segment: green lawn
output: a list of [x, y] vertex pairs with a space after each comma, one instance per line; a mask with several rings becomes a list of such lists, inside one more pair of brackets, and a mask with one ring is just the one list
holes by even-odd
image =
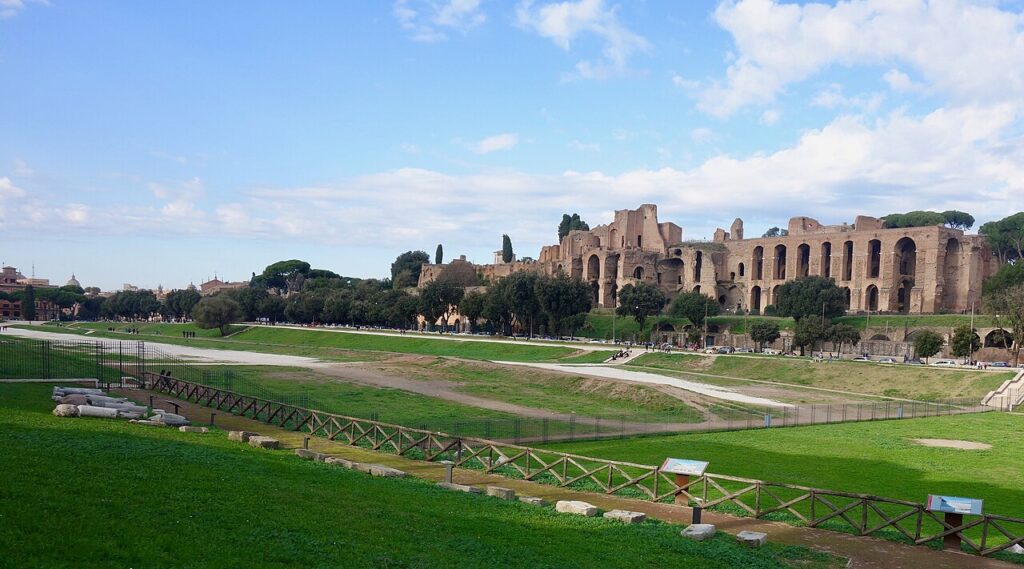
[[[659, 354], [645, 354], [627, 364], [631, 366], [711, 374], [839, 390], [865, 394], [930, 401], [942, 399], [974, 397], [980, 398], [1014, 376], [1015, 372], [987, 372], [971, 370], [941, 369], [925, 366], [881, 365], [869, 362], [838, 361], [831, 363], [816, 363], [811, 360], [757, 355], [735, 355], [711, 357], [689, 354]], [[700, 376], [692, 376], [688, 379], [700, 380]]]
[[0, 473], [0, 521], [5, 539], [0, 540], [0, 559], [9, 567], [377, 567], [410, 568], [443, 567], [659, 567], [756, 568], [836, 566], [836, 560], [805, 549], [772, 545], [760, 550], [744, 549], [723, 533], [711, 542], [697, 543], [678, 537], [680, 527], [652, 522], [635, 526], [557, 514], [553, 510], [441, 490], [426, 482], [406, 479], [381, 479], [320, 463], [302, 461], [288, 452], [260, 450], [228, 441], [221, 431], [203, 436], [100, 419], [62, 419], [51, 416], [48, 385], [0, 385]]
[[525, 341], [518, 343], [491, 342], [477, 339], [446, 340], [413, 334], [406, 336], [376, 335], [312, 329], [299, 329], [287, 327], [252, 327], [222, 339], [217, 337], [217, 330], [193, 341], [180, 338], [182, 330], [192, 329], [190, 324], [150, 324], [148, 329], [139, 325], [140, 335], [123, 334], [124, 326], [114, 326], [117, 331], [112, 333], [106, 331], [113, 323], [81, 323], [63, 327], [48, 327], [49, 332], [79, 333], [82, 328], [96, 331], [89, 336], [155, 341], [204, 347], [301, 355], [342, 361], [362, 358], [360, 354], [368, 354], [370, 358], [382, 352], [418, 354], [481, 360], [497, 360], [530, 362], [553, 361], [570, 358], [570, 362], [589, 362], [610, 357], [613, 351], [583, 353], [572, 347], [537, 346]]
[[575, 377], [542, 370], [514, 367], [504, 367], [439, 359], [429, 366], [408, 366], [406, 373], [411, 377], [421, 377], [425, 379], [442, 379], [456, 383], [458, 391], [476, 396], [523, 406], [549, 410], [560, 413], [615, 418], [625, 417], [629, 421], [670, 422], [698, 422], [704, 419], [699, 412], [678, 399], [651, 387], [639, 384], [633, 385], [579, 376]]
[[[984, 498], [986, 512], [1024, 518], [1024, 453], [1020, 452], [1019, 442], [1024, 436], [1024, 416], [992, 413], [902, 420], [851, 423], [763, 430], [632, 438], [589, 442], [551, 444], [549, 448], [590, 456], [655, 465], [670, 456], [710, 461], [709, 472], [922, 502], [929, 493]], [[992, 445], [991, 450], [971, 451], [921, 446], [909, 440], [919, 438], [968, 440]]]
[[[658, 323], [665, 322], [671, 323], [681, 330], [683, 326], [689, 324], [689, 319], [663, 316], [649, 318], [645, 323], [642, 335], [638, 324], [632, 317], [614, 316], [614, 338], [631, 340], [635, 335], [638, 339], [645, 339], [649, 336], [650, 332]], [[612, 339], [613, 325], [613, 309], [595, 309], [588, 313], [585, 328], [577, 332], [577, 336], [599, 339]]]

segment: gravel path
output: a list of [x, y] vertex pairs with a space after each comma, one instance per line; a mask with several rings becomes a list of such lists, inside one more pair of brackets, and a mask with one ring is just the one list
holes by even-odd
[[[146, 344], [157, 346], [158, 351], [169, 356], [178, 357], [205, 363], [214, 363], [248, 365], [261, 365], [312, 367], [322, 364], [320, 360], [307, 357], [232, 350], [210, 349], [182, 345], [161, 343], [153, 341], [145, 341]], [[96, 338], [82, 338], [67, 334], [15, 328], [11, 328], [3, 334], [40, 340], [63, 341], [85, 341], [98, 343], [106, 347], [116, 347], [122, 341], [135, 341], [128, 338], [124, 340]]]
[[724, 387], [715, 386], [651, 373], [634, 371], [619, 367], [586, 365], [575, 365], [507, 362], [495, 362], [505, 365], [516, 365], [609, 379], [675, 387], [717, 399], [762, 406], [775, 407], [794, 407], [793, 405], [769, 399], [745, 395]]

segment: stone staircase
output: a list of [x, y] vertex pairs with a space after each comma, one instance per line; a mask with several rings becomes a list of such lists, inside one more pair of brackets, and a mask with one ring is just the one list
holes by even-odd
[[982, 401], [982, 405], [995, 408], [1002, 410], [1010, 411], [1024, 403], [1024, 369], [1021, 369], [1014, 378], [1006, 381], [997, 389], [987, 394]]

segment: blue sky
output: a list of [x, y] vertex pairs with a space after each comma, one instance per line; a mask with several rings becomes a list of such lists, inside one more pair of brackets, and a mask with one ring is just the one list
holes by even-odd
[[107, 2], [0, 0], [0, 261], [60, 282], [75, 272], [83, 283], [112, 289], [124, 282], [176, 288], [214, 276], [238, 280], [281, 258], [298, 258], [351, 276], [384, 276], [397, 253], [444, 244], [447, 257], [462, 254], [486, 263], [507, 232], [520, 255], [536, 256], [540, 246], [554, 242], [561, 213], [578, 212], [593, 225], [608, 222], [614, 210], [656, 202], [662, 218], [682, 224], [685, 238], [704, 238], [742, 216], [750, 236], [802, 214], [830, 223], [912, 209], [965, 209], [983, 222], [1024, 209], [1024, 5], [1020, 2], [858, 1], [810, 4], [748, 0], [733, 2], [676, 2], [408, 0], [395, 2]]

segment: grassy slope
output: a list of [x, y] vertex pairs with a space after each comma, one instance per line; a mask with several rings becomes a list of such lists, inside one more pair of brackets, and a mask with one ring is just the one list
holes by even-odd
[[830, 364], [814, 362], [810, 360], [762, 356], [719, 356], [712, 359], [702, 356], [684, 355], [647, 354], [626, 365], [706, 373], [871, 394], [922, 400], [931, 400], [964, 397], [981, 397], [1014, 376], [1014, 372], [987, 372], [938, 369], [922, 366], [885, 366], [868, 362], [837, 361]]
[[[208, 347], [323, 357], [346, 360], [359, 358], [359, 353], [390, 352], [456, 357], [483, 360], [531, 361], [550, 361], [583, 355], [571, 347], [558, 347], [538, 346], [523, 342], [519, 344], [490, 342], [478, 340], [443, 340], [416, 335], [402, 336], [391, 336], [349, 333], [334, 331], [307, 329], [256, 327], [239, 332], [226, 339], [210, 337], [187, 341], [180, 339], [180, 331], [192, 325], [152, 324], [153, 330], [140, 328], [140, 335], [124, 335], [122, 326], [113, 334], [106, 332], [109, 323], [84, 323], [62, 328], [54, 327], [48, 331], [75, 333], [76, 328], [99, 330], [90, 336], [99, 337], [115, 337], [121, 339], [144, 339], [177, 344], [186, 343], [200, 347]], [[598, 355], [586, 355], [585, 359], [610, 357], [612, 351], [603, 351]]]
[[555, 514], [552, 510], [444, 491], [422, 481], [375, 478], [323, 464], [301, 461], [289, 453], [260, 450], [230, 442], [220, 433], [202, 436], [99, 419], [58, 419], [49, 415], [48, 387], [0, 385], [0, 425], [6, 435], [0, 439], [0, 468], [5, 474], [0, 489], [0, 512], [5, 538], [0, 541], [0, 558], [13, 567], [412, 567], [663, 567], [821, 567], [830, 561], [822, 555], [795, 548], [742, 549], [725, 535], [703, 545], [678, 538], [678, 527], [657, 523], [632, 526]]
[[[985, 512], [1024, 517], [1024, 454], [1020, 453], [1018, 442], [1024, 434], [1024, 417], [997, 413], [981, 414], [893, 421], [883, 421], [737, 432], [651, 437], [549, 445], [561, 450], [580, 454], [648, 464], [659, 464], [668, 456], [709, 460], [711, 472], [917, 501], [924, 501], [929, 493], [985, 498]], [[912, 438], [962, 439], [992, 444], [992, 450], [972, 451], [926, 447], [910, 442]]]
[[[690, 322], [686, 318], [654, 317], [646, 320], [642, 335], [638, 323], [631, 317], [616, 316], [614, 319], [615, 337], [619, 339], [632, 339], [634, 335], [646, 339], [654, 326], [659, 322], [669, 322], [680, 328]], [[612, 339], [613, 317], [611, 309], [597, 309], [590, 312], [587, 316], [587, 323], [584, 329], [577, 332], [578, 336], [600, 339]]]

